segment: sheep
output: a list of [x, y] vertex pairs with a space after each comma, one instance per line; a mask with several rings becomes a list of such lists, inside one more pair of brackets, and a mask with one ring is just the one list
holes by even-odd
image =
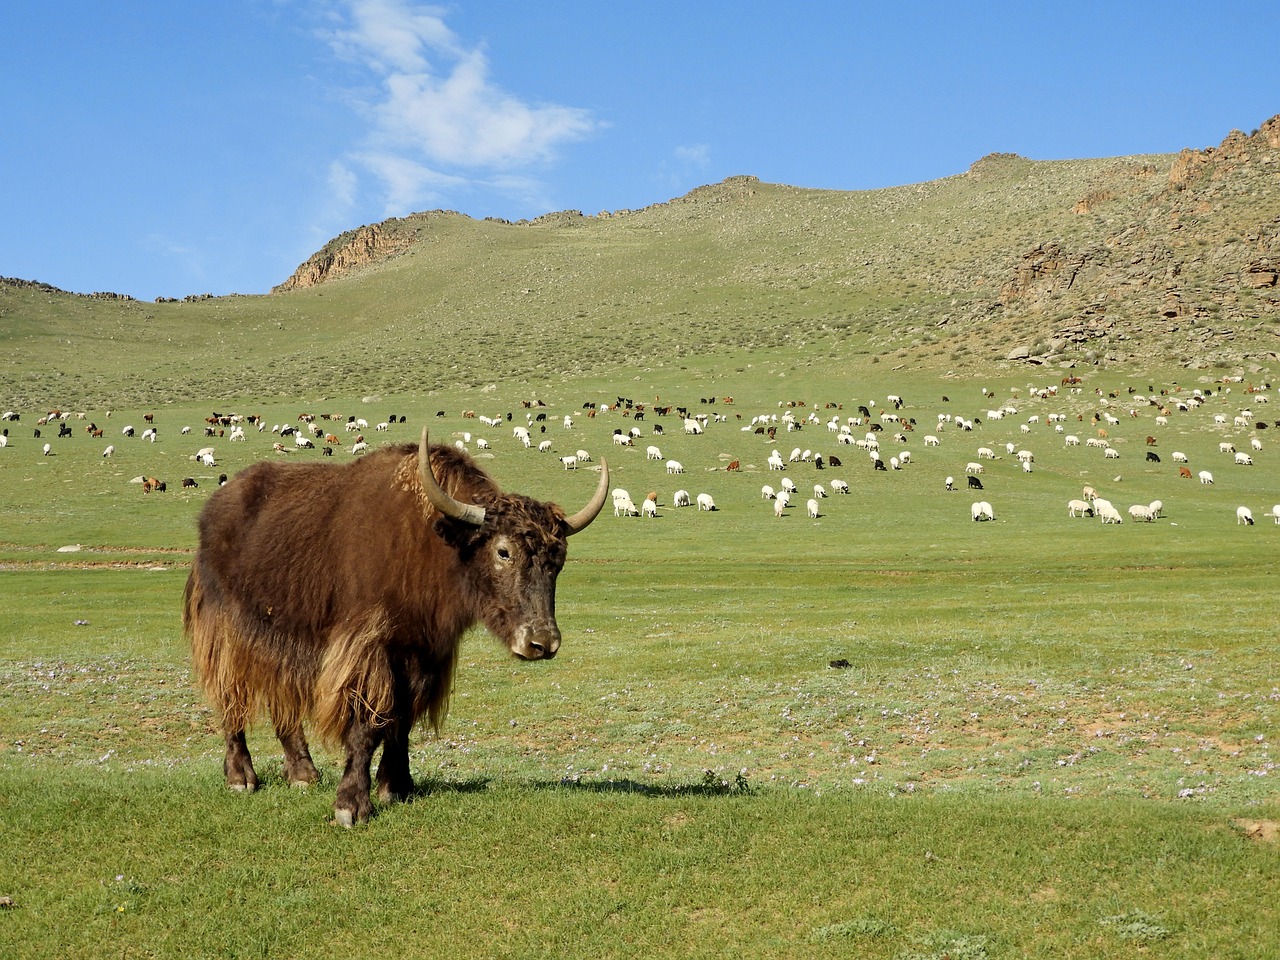
[[51, 444], [46, 442], [43, 446], [43, 455], [47, 456], [51, 455], [52, 449]]
[[612, 437], [612, 441], [615, 445], [624, 446], [633, 446], [632, 438], [628, 435], [623, 433], [615, 433]]
[[354, 456], [355, 455], [369, 451], [369, 444], [364, 441], [359, 441], [353, 445], [351, 452]]
[[647, 446], [646, 455], [646, 460], [659, 460], [663, 459], [659, 446], [654, 445]]
[[982, 474], [984, 471], [983, 464], [976, 462], [968, 462], [965, 470], [966, 474]]
[[696, 509], [699, 511], [706, 511], [711, 512], [717, 509], [713, 498], [710, 494], [704, 493], [699, 493], [696, 498]]
[[109, 458], [113, 456], [115, 449], [114, 445], [108, 445], [103, 452], [102, 455], [103, 458]]
[[782, 489], [788, 494], [792, 494], [797, 490], [795, 482], [788, 478], [784, 478], [781, 483]]
[[1128, 511], [1132, 520], [1136, 521], [1151, 522], [1155, 520], [1155, 516], [1152, 512], [1149, 506], [1141, 504], [1134, 504], [1129, 507]]
[[639, 512], [634, 503], [628, 495], [621, 498], [614, 497], [614, 516], [638, 516]]
[[996, 453], [990, 448], [986, 447], [979, 447], [977, 451], [977, 455], [979, 459], [987, 459], [996, 460]]
[[770, 485], [767, 484], [762, 486], [761, 491], [761, 499], [772, 499], [775, 497], [776, 493], [775, 489]]
[[990, 503], [985, 501], [978, 501], [971, 504], [971, 516], [973, 521], [981, 521], [994, 520], [994, 514], [993, 509]]
[[656, 500], [647, 498], [642, 502], [642, 515], [647, 518], [654, 518], [658, 517]]
[[1111, 459], [1117, 459], [1121, 457], [1119, 451], [1112, 447], [1106, 447], [1104, 451], [1104, 458]]
[[577, 450], [575, 455], [580, 463], [592, 462], [592, 458], [588, 450], [582, 449]]
[[691, 501], [690, 495], [687, 490], [681, 489], [673, 493], [672, 502], [673, 507], [686, 507], [690, 505]]
[[1270, 512], [1264, 515], [1273, 517], [1274, 523], [1280, 524], [1280, 504], [1275, 504], [1272, 508]]
[[1248, 507], [1242, 505], [1236, 509], [1237, 524], [1254, 525], [1254, 520], [1251, 511]]
[[1080, 442], [1079, 437], [1075, 435], [1066, 435], [1064, 438], [1064, 446], [1079, 446]]
[[934, 435], [925, 435], [923, 439], [925, 446], [929, 446], [936, 447], [940, 445], [940, 442], [938, 437]]
[[774, 508], [775, 518], [781, 518], [784, 514], [784, 510], [787, 505], [787, 501], [783, 498], [775, 499]]
[[898, 461], [901, 466], [905, 466], [911, 462], [911, 454], [909, 450], [902, 450], [898, 455]]
[[560, 458], [565, 470], [577, 470], [578, 460], [576, 456], [565, 456]]
[[666, 473], [670, 475], [681, 474], [684, 472], [684, 467], [679, 461], [673, 460], [668, 460], [666, 463]]
[[1214, 483], [1213, 475], [1209, 470], [1202, 470], [1198, 472], [1199, 483], [1210, 485]]
[[834, 492], [842, 494], [849, 494], [849, 486], [847, 482], [843, 480], [836, 479], [831, 481], [831, 487]]
[[1186, 453], [1179, 451], [1174, 451], [1171, 455], [1172, 461], [1176, 463], [1182, 463], [1184, 464], [1189, 462]]
[[1256, 452], [1261, 451], [1263, 446], [1261, 440], [1255, 437], [1250, 439], [1250, 444], [1252, 449]]
[[1234, 444], [1228, 441], [1224, 441], [1219, 444], [1219, 453], [1227, 453], [1236, 454], [1236, 449]]
[[810, 519], [817, 519], [819, 516], [819, 504], [817, 499], [810, 498], [807, 502], [807, 513]]
[[1068, 513], [1069, 517], [1086, 517], [1094, 515], [1094, 509], [1089, 503], [1083, 500], [1075, 499], [1068, 500]]
[[1096, 490], [1093, 486], [1087, 485], [1083, 487], [1082, 496], [1086, 501], [1092, 501], [1096, 499], [1098, 495]]
[[538, 448], [539, 452], [542, 453], [550, 452], [553, 445], [551, 440], [544, 440], [539, 443]]
[[698, 435], [703, 433], [703, 429], [702, 425], [698, 420], [690, 418], [686, 418], [683, 423], [684, 433], [690, 435]]
[[1154, 518], [1158, 518], [1161, 516], [1163, 509], [1163, 502], [1158, 499], [1152, 501], [1148, 506]]
[[785, 470], [785, 464], [777, 451], [770, 455], [767, 462], [769, 471], [775, 470], [780, 471]]
[[1105, 503], [1104, 507], [1098, 507], [1096, 500], [1095, 503], [1095, 512], [1103, 524], [1123, 524], [1123, 519], [1119, 512], [1109, 503]]
[[1032, 452], [1026, 449], [1022, 449], [1017, 452], [1016, 456], [1019, 461], [1023, 463], [1030, 463], [1034, 462], [1034, 456]]
[[815, 484], [813, 489], [815, 498], [822, 499], [827, 497], [827, 493], [825, 487], [821, 484]]
[[1238, 465], [1253, 465], [1253, 459], [1248, 453], [1238, 452], [1234, 456], [1234, 462]]
[[954, 490], [954, 476], [948, 475], [945, 479], [945, 488], [948, 492]]

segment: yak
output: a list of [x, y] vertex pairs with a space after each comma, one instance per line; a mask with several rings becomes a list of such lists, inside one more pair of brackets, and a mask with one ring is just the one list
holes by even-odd
[[558, 505], [503, 491], [466, 453], [451, 446], [430, 446], [425, 427], [420, 442], [388, 446], [348, 464], [260, 462], [245, 469], [210, 496], [198, 519], [199, 541], [184, 593], [183, 623], [199, 681], [217, 716], [225, 738], [224, 772], [228, 788], [252, 792], [258, 784], [244, 730], [260, 713], [269, 716], [284, 752], [283, 777], [294, 785], [310, 785], [319, 778], [304, 731], [304, 720], [323, 741], [343, 747], [346, 765], [335, 796], [335, 822], [348, 827], [372, 816], [370, 765], [376, 749], [383, 748], [376, 775], [379, 800], [403, 800], [413, 792], [408, 753], [409, 730], [424, 715], [438, 731], [447, 710], [461, 636], [479, 621], [523, 660], [551, 659], [562, 641], [555, 617], [555, 582], [567, 558], [566, 538], [584, 529], [597, 517], [607, 497], [610, 471], [603, 460], [597, 489], [585, 508], [569, 516]]

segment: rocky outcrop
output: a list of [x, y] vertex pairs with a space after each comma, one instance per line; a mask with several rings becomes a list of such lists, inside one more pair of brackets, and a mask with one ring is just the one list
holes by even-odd
[[412, 243], [409, 237], [389, 232], [382, 224], [371, 224], [341, 234], [297, 268], [289, 279], [274, 288], [273, 293], [310, 287], [345, 276], [402, 252]]

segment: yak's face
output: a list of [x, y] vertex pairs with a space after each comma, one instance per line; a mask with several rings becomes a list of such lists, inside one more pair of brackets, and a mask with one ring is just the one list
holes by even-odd
[[555, 617], [555, 592], [557, 578], [568, 556], [563, 514], [558, 507], [508, 493], [496, 503], [486, 507], [486, 519], [482, 527], [459, 531], [463, 542], [456, 544], [467, 568], [478, 607], [477, 615], [488, 629], [506, 643], [513, 655], [527, 660], [550, 659], [558, 652], [561, 636]]

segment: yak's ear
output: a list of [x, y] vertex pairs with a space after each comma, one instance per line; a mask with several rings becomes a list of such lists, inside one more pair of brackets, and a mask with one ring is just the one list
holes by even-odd
[[438, 517], [433, 524], [434, 532], [450, 547], [465, 555], [472, 553], [483, 538], [480, 533], [480, 529], [468, 522], [445, 517]]

